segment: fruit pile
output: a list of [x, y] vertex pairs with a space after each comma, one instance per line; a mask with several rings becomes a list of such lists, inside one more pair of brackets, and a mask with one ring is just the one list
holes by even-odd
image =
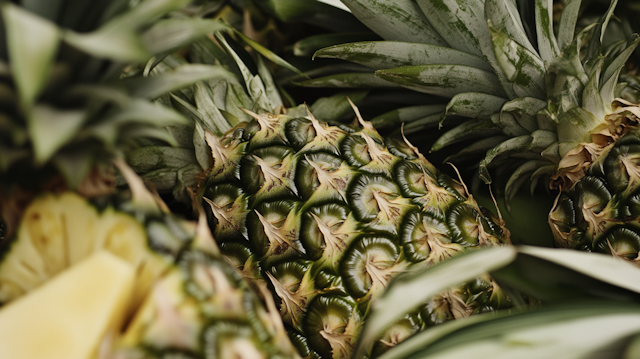
[[0, 358], [89, 359], [196, 358], [211, 359], [306, 358], [310, 359], [507, 357], [640, 358], [640, 139], [640, 81], [637, 75], [638, 7], [633, 1], [527, 0], [278, 0], [0, 1]]

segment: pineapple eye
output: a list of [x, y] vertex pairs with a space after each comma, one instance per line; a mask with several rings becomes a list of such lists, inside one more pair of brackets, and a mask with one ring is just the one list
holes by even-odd
[[[303, 332], [312, 334], [307, 336], [309, 346], [314, 350], [319, 353], [322, 358], [333, 358], [332, 352], [342, 351], [346, 348], [353, 348], [353, 340], [360, 331], [362, 320], [356, 308], [356, 304], [347, 296], [332, 294], [331, 296], [325, 295], [316, 297], [309, 305], [307, 314], [304, 319], [303, 324]], [[349, 353], [339, 353], [345, 357], [350, 357]]]
[[350, 293], [356, 298], [362, 298], [368, 295], [377, 295], [382, 292], [390, 280], [398, 270], [396, 263], [400, 251], [398, 247], [391, 239], [379, 236], [364, 236], [354, 242], [342, 261], [341, 270], [345, 279], [344, 283], [347, 290]]
[[[339, 204], [332, 203], [317, 207], [312, 208], [302, 216], [300, 239], [307, 252], [312, 260], [318, 260], [325, 256], [330, 256], [339, 255], [349, 243], [350, 233], [340, 230], [349, 212], [347, 208]], [[339, 256], [335, 261], [339, 261]]]
[[315, 191], [320, 185], [318, 170], [313, 166], [315, 166], [322, 171], [326, 171], [330, 174], [339, 169], [342, 161], [339, 157], [322, 152], [305, 155], [299, 162], [296, 171], [296, 185], [303, 200], [308, 200]]
[[415, 263], [421, 262], [427, 259], [432, 251], [428, 241], [435, 241], [447, 243], [451, 242], [451, 235], [449, 230], [444, 223], [439, 220], [424, 213], [415, 212], [411, 212], [405, 219], [401, 228], [400, 241], [404, 249], [407, 259]]
[[640, 234], [628, 228], [617, 228], [610, 231], [610, 232], [594, 245], [594, 249], [600, 252], [612, 254], [618, 257], [634, 260], [637, 258], [640, 251]]
[[289, 142], [296, 151], [298, 151], [304, 147], [308, 143], [312, 141], [316, 136], [316, 132], [310, 120], [303, 118], [298, 118], [288, 122], [285, 127], [285, 133], [287, 138]]

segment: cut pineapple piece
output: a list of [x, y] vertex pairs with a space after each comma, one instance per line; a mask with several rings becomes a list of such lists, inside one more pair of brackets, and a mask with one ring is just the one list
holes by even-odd
[[100, 251], [60, 274], [32, 292], [0, 309], [0, 358], [89, 359], [95, 356], [100, 345], [109, 332], [119, 327], [126, 313], [127, 306], [132, 294], [135, 272], [131, 265], [106, 251]]
[[101, 250], [106, 250], [129, 263], [137, 272], [134, 296], [130, 304], [129, 315], [133, 312], [147, 294], [157, 276], [172, 263], [150, 249], [145, 227], [132, 216], [109, 207], [100, 212], [91, 204], [81, 197], [73, 193], [65, 193], [60, 195], [49, 194], [36, 199], [25, 211], [17, 236], [11, 244], [0, 265], [0, 304], [14, 300], [39, 286], [47, 280], [94, 253]]

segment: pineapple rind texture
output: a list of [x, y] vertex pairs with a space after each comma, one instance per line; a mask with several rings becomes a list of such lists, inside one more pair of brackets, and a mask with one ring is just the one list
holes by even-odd
[[638, 187], [640, 180], [640, 159], [637, 154], [640, 149], [640, 134], [638, 130], [634, 130], [609, 147], [579, 181], [570, 189], [560, 194], [549, 216], [549, 223], [555, 236], [555, 242], [558, 247], [576, 248], [583, 250], [607, 253], [638, 263], [638, 256], [640, 252], [640, 205]]
[[[291, 336], [303, 356], [326, 358], [348, 358], [358, 337], [371, 300], [382, 293], [390, 280], [413, 265], [427, 266], [467, 250], [510, 243], [508, 232], [497, 218], [483, 213], [463, 185], [440, 173], [409, 143], [390, 142], [393, 153], [388, 150], [383, 139], [370, 124], [359, 117], [360, 125], [356, 127], [329, 126], [316, 120], [310, 112], [307, 117], [263, 114], [253, 114], [255, 120], [231, 130], [223, 137], [207, 136], [215, 162], [198, 190], [208, 208], [214, 237], [220, 244], [222, 252], [248, 277], [259, 283], [267, 282], [271, 287]], [[466, 283], [448, 297], [440, 300], [443, 313], [457, 310], [458, 314], [429, 315], [428, 321], [419, 312], [395, 325], [377, 345], [374, 353], [379, 354], [421, 328], [442, 321], [496, 308], [490, 301], [492, 286], [483, 286], [489, 294], [472, 294]], [[218, 162], [226, 158], [236, 158], [232, 170], [219, 170], [227, 164]]]
[[[45, 194], [35, 200], [26, 208], [24, 217], [14, 238], [10, 238], [5, 244], [0, 265], [0, 291], [3, 305], [19, 302], [23, 296], [47, 283], [59, 273], [99, 251], [107, 251], [131, 267], [135, 274], [132, 287], [124, 306], [124, 325], [120, 325], [111, 336], [103, 338], [100, 350], [111, 357], [120, 359], [174, 356], [188, 358], [298, 358], [297, 354], [287, 337], [276, 307], [266, 308], [238, 271], [221, 257], [206, 225], [200, 225], [113, 198], [89, 201], [72, 192], [59, 194]], [[85, 288], [77, 288], [80, 297]]]

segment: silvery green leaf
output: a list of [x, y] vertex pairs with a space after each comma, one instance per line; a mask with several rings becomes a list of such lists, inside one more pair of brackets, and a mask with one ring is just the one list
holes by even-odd
[[[221, 136], [229, 130], [232, 126], [227, 121], [222, 114], [213, 101], [213, 97], [211, 91], [201, 82], [197, 82], [195, 85], [194, 99], [196, 103], [196, 107], [201, 116], [202, 124], [201, 124], [205, 129], [218, 136]], [[204, 134], [202, 138], [204, 141]]]
[[239, 122], [235, 123], [228, 118], [225, 114], [226, 113], [221, 111], [230, 124], [233, 126], [240, 122], [248, 122], [252, 120], [251, 116], [245, 113], [242, 109], [247, 109], [257, 111], [260, 109], [254, 108], [254, 103], [246, 93], [245, 89], [240, 84], [228, 83], [227, 90], [227, 94], [225, 100], [226, 102], [225, 107], [227, 112], [233, 115]]
[[605, 82], [606, 84], [609, 79], [614, 78], [617, 83], [618, 77], [616, 74], [619, 74], [620, 70], [625, 64], [640, 42], [640, 35], [634, 34], [628, 41], [625, 50], [620, 53], [611, 63], [607, 65], [601, 80], [603, 85]]
[[196, 122], [194, 131], [193, 136], [194, 149], [195, 149], [194, 153], [199, 165], [203, 169], [208, 169], [213, 162], [211, 150], [206, 141], [205, 136], [205, 131], [199, 122]]
[[381, 129], [386, 127], [397, 128], [403, 123], [408, 123], [419, 120], [427, 116], [437, 115], [439, 118], [445, 109], [447, 105], [437, 104], [435, 105], [422, 105], [399, 108], [375, 117], [370, 121], [376, 129]]
[[508, 112], [500, 112], [492, 115], [491, 118], [492, 122], [506, 134], [511, 137], [515, 137], [525, 135], [531, 133], [526, 128], [522, 127], [513, 114]]
[[485, 183], [491, 183], [491, 177], [488, 170], [488, 167], [494, 159], [500, 156], [505, 156], [514, 153], [523, 152], [528, 150], [533, 140], [532, 136], [527, 134], [517, 137], [513, 137], [488, 151], [487, 152], [485, 158], [479, 163], [480, 177]]
[[501, 30], [507, 34], [511, 40], [526, 48], [530, 53], [536, 53], [535, 49], [529, 40], [525, 31], [515, 2], [511, 0], [485, 0], [485, 15], [492, 23], [496, 28]]
[[625, 306], [616, 309], [613, 305], [604, 306], [599, 302], [600, 307], [594, 306], [580, 312], [574, 312], [570, 307], [565, 310], [572, 315], [566, 315], [562, 312], [544, 316], [536, 312], [518, 316], [497, 318], [494, 323], [487, 321], [485, 326], [479, 325], [475, 328], [462, 333], [456, 337], [450, 336], [449, 341], [439, 343], [440, 350], [423, 351], [417, 356], [432, 359], [455, 359], [468, 357], [502, 359], [513, 358], [530, 359], [559, 357], [569, 359], [594, 358], [611, 358], [624, 349], [623, 345], [629, 337], [640, 332], [640, 314], [637, 307]]
[[607, 114], [606, 108], [602, 98], [601, 98], [599, 89], [600, 89], [599, 83], [601, 71], [604, 62], [604, 58], [600, 58], [597, 65], [594, 66], [595, 73], [590, 75], [589, 80], [585, 86], [582, 95], [582, 108], [597, 118], [604, 119]]
[[481, 157], [490, 149], [498, 145], [508, 139], [509, 137], [501, 134], [482, 139], [470, 145], [465, 147], [457, 153], [446, 158], [447, 162], [451, 161], [452, 162], [466, 160], [480, 156]]
[[239, 69], [246, 86], [248, 87], [250, 82], [254, 75], [252, 73], [246, 65], [242, 59], [227, 40], [223, 33], [219, 32], [215, 34], [217, 40], [223, 47], [232, 58], [233, 58], [236, 65]]
[[492, 67], [481, 57], [464, 52], [445, 47], [427, 44], [395, 41], [372, 41], [337, 45], [319, 50], [313, 57], [330, 58], [337, 58], [357, 63], [376, 69], [388, 69], [402, 66], [436, 64], [464, 65], [477, 68], [489, 72], [493, 71]]
[[514, 114], [519, 124], [530, 132], [536, 131], [539, 127], [538, 112], [547, 106], [546, 102], [540, 99], [531, 97], [520, 97], [504, 104], [501, 110], [503, 112], [508, 112]]
[[466, 253], [449, 259], [426, 269], [414, 270], [396, 278], [389, 286], [383, 295], [372, 302], [372, 311], [363, 330], [360, 343], [356, 351], [355, 358], [360, 358], [375, 339], [391, 324], [404, 314], [410, 311], [431, 297], [453, 286], [475, 278], [485, 273], [501, 267], [513, 261], [516, 255], [515, 247], [501, 246], [488, 249]]
[[59, 30], [54, 24], [38, 16], [32, 14], [11, 3], [3, 3], [2, 12], [6, 34], [6, 44], [9, 55], [10, 66], [23, 109], [27, 111], [35, 101], [45, 87], [58, 49], [60, 35]]
[[[320, 98], [310, 106], [310, 110], [318, 120], [331, 122], [334, 121], [338, 121], [348, 114], [352, 114], [352, 108], [348, 101], [349, 98], [356, 105], [365, 98], [369, 91], [350, 91], [348, 92], [341, 92], [329, 97]], [[306, 112], [303, 116], [307, 116]]]
[[298, 82], [295, 84], [306, 87], [326, 87], [331, 88], [335, 87], [342, 88], [392, 88], [400, 86], [377, 77], [374, 73], [344, 73], [340, 74], [332, 75], [305, 81]]
[[506, 96], [498, 78], [492, 73], [472, 67], [461, 65], [436, 64], [438, 65], [427, 65], [407, 66], [398, 68], [376, 71], [376, 76], [410, 89], [421, 92], [442, 96], [452, 97], [460, 93], [469, 92], [480, 92], [496, 96], [502, 97]]
[[538, 42], [538, 51], [542, 60], [546, 63], [550, 63], [555, 58], [559, 55], [559, 51], [553, 28], [552, 10], [553, 6], [553, 0], [536, 0], [535, 3], [536, 30]]
[[327, 34], [314, 35], [298, 41], [294, 45], [293, 50], [295, 56], [310, 56], [319, 50], [328, 47], [342, 44], [366, 41], [374, 41], [380, 39], [375, 33], [329, 33]]
[[456, 0], [418, 0], [416, 1], [423, 13], [429, 21], [435, 28], [441, 36], [452, 48], [478, 56], [482, 56], [483, 54], [481, 41], [488, 40], [490, 41], [484, 14], [484, 1]]
[[531, 160], [526, 162], [517, 168], [511, 175], [505, 187], [505, 200], [508, 204], [517, 193], [522, 185], [527, 181], [531, 179], [533, 173], [539, 168], [549, 164], [550, 163], [546, 161], [536, 160]]
[[456, 95], [451, 99], [447, 105], [446, 111], [441, 120], [441, 124], [445, 121], [445, 116], [454, 115], [472, 118], [479, 118], [483, 119], [490, 118], [491, 115], [500, 111], [502, 107], [507, 101], [505, 98], [478, 92], [465, 92]]
[[491, 120], [481, 118], [463, 122], [464, 123], [446, 132], [438, 138], [430, 150], [434, 152], [454, 143], [465, 140], [470, 139], [484, 137], [489, 137], [503, 134], [501, 130], [495, 126]]
[[284, 105], [276, 85], [271, 75], [271, 71], [267, 67], [262, 57], [258, 55], [257, 61], [258, 73], [264, 85], [265, 91], [265, 96], [268, 102], [268, 106], [267, 111], [272, 112], [279, 107]]
[[443, 46], [447, 46], [447, 43], [422, 13], [414, 1], [408, 0], [385, 0], [381, 1], [371, 0], [342, 0], [357, 18], [384, 39], [391, 41], [404, 41], [431, 44]]
[[534, 97], [546, 99], [545, 79], [545, 66], [541, 59], [535, 54], [511, 39], [508, 34], [491, 26], [490, 27], [496, 59], [514, 92], [519, 97]]
[[576, 24], [578, 19], [581, 2], [581, 0], [567, 0], [564, 5], [561, 16], [559, 25], [558, 36], [558, 45], [560, 50], [562, 50], [573, 41]]

